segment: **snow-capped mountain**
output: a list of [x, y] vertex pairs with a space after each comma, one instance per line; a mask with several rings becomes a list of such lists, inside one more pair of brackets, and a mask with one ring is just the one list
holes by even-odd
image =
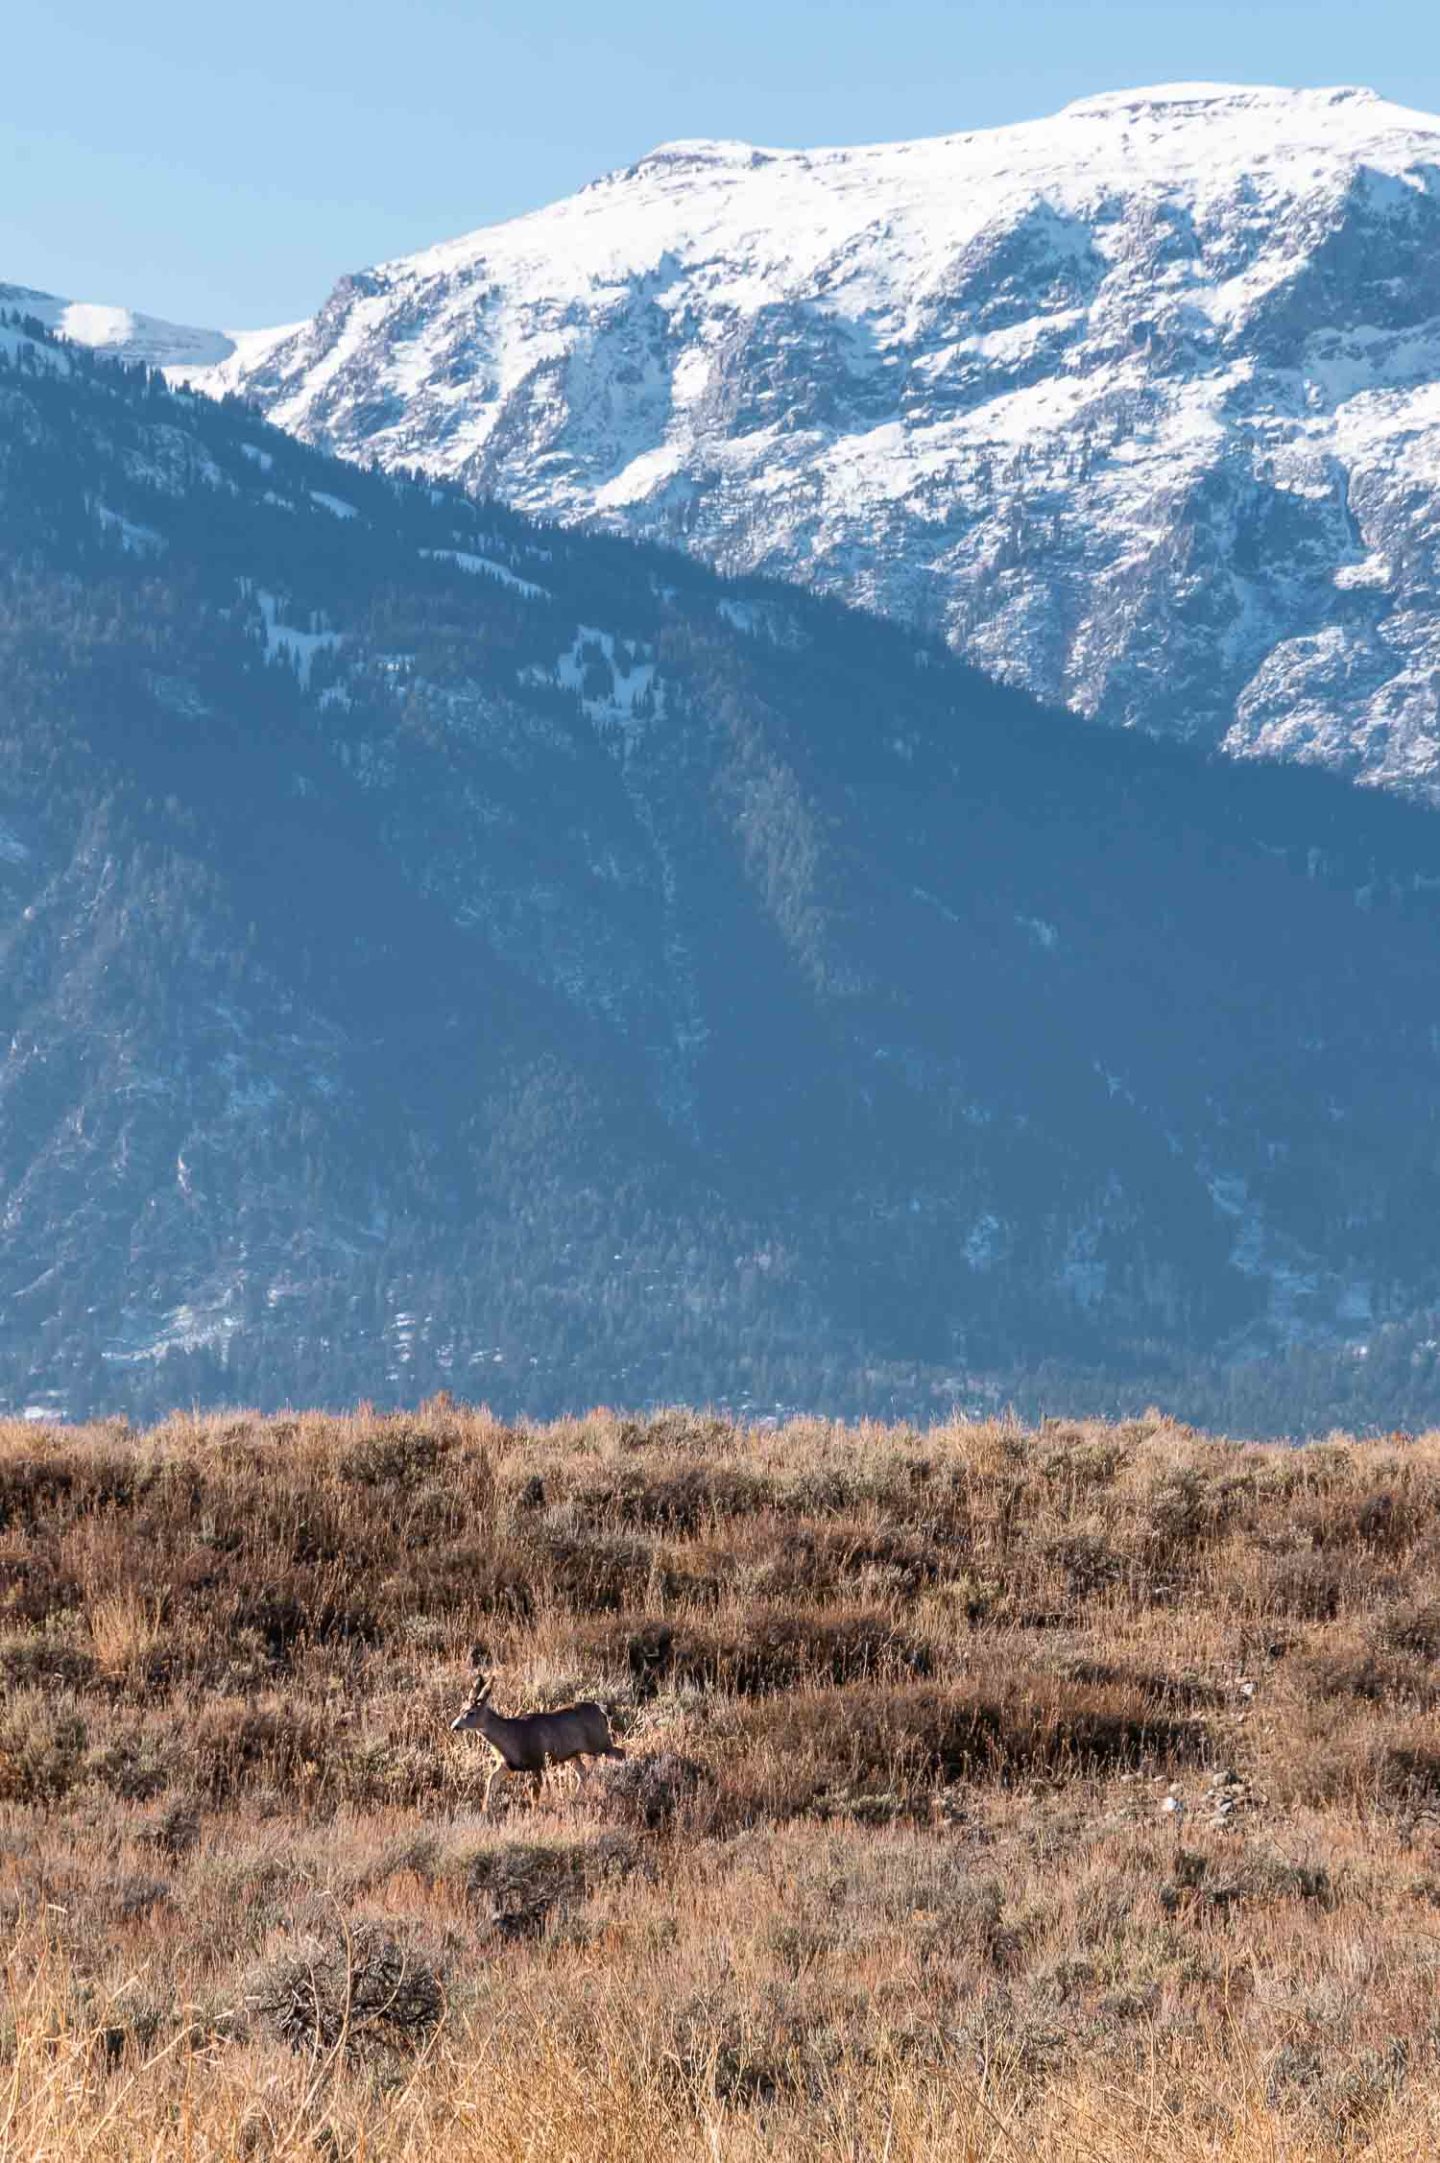
[[1314, 760], [1440, 798], [1440, 121], [1357, 89], [1293, 91], [1184, 84], [1088, 99], [1045, 121], [903, 145], [796, 152], [722, 142], [674, 143], [549, 208], [343, 280], [312, 322], [248, 338], [223, 361], [183, 372], [216, 388], [241, 388], [290, 432], [355, 459], [428, 470], [531, 511], [679, 543], [721, 567], [781, 573], [935, 631], [988, 670], [1086, 714], [1251, 752]]

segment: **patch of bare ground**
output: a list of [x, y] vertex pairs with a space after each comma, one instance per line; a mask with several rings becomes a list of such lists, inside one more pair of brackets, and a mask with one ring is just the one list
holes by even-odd
[[[441, 1400], [410, 1416], [178, 1418], [151, 1433], [0, 1426], [0, 2156], [103, 2159], [701, 2159], [1232, 2163], [1432, 2157], [1440, 2141], [1440, 1437], [1282, 1449], [1207, 1440], [1165, 1422], [751, 1431], [686, 1411], [519, 1429]], [[450, 1728], [482, 1642], [502, 1712], [600, 1698], [627, 1753], [586, 1780], [556, 1769], [537, 1799], [516, 1781], [481, 1815], [487, 1752]]]

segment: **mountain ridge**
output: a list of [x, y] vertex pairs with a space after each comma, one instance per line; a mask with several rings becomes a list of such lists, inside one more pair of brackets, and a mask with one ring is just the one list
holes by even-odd
[[0, 282], [0, 312], [23, 315], [70, 343], [85, 347], [127, 364], [141, 363], [158, 367], [215, 366], [234, 357], [238, 339], [230, 333], [179, 324], [142, 313], [126, 305], [72, 301], [28, 286]]
[[903, 144], [799, 152], [725, 143], [665, 145], [561, 202], [345, 278], [308, 325], [248, 336], [219, 366], [178, 371], [200, 387], [240, 390], [291, 432], [345, 457], [445, 478], [533, 513], [683, 546], [718, 568], [786, 576], [936, 633], [988, 671], [1092, 718], [1332, 767], [1363, 781], [1440, 801], [1440, 533], [1432, 511], [1440, 448], [1440, 121], [1361, 90], [1164, 84], [1079, 101], [1051, 119]]

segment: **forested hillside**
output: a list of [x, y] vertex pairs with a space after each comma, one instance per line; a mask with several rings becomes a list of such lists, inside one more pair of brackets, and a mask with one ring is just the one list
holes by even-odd
[[1427, 1311], [1437, 1298], [1440, 831], [1430, 815], [1292, 770], [1236, 768], [1049, 713], [907, 633], [831, 604], [617, 540], [551, 530], [442, 488], [338, 465], [269, 428], [248, 408], [180, 393], [11, 319], [0, 376], [0, 1399], [75, 1413], [209, 1400], [408, 1400], [441, 1384], [515, 1411], [669, 1397], [904, 1411], [1006, 1395], [1108, 1405], [1147, 1395], [1283, 1427], [1274, 1376], [1235, 1366], [1287, 1347], [1310, 1395], [1345, 1389], [1351, 1418], [1440, 1413]]

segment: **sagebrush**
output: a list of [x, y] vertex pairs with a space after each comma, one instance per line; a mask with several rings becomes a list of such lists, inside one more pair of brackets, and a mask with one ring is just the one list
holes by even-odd
[[[1212, 1441], [1169, 1423], [745, 1428], [684, 1411], [516, 1428], [440, 1399], [412, 1415], [175, 1418], [157, 1430], [0, 1428], [0, 1895], [7, 1952], [0, 2046], [0, 2149], [14, 2157], [799, 2158], [1422, 2158], [1440, 2145], [1440, 1436], [1286, 1449]], [[568, 1770], [480, 1815], [487, 1752], [450, 1730], [481, 1642], [507, 1712], [598, 1697], [628, 1752], [581, 1788]]]

